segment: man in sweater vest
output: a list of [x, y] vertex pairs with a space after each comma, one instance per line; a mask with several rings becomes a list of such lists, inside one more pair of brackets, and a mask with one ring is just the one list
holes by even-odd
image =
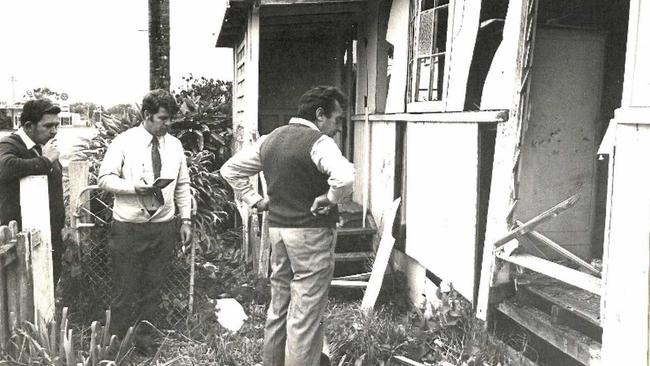
[[[269, 210], [269, 236], [271, 243], [271, 299], [265, 327], [263, 358], [265, 366], [310, 366], [319, 365], [323, 342], [322, 319], [326, 308], [328, 291], [334, 268], [334, 231], [338, 216], [336, 204], [351, 193], [354, 179], [354, 167], [342, 154], [332, 137], [340, 131], [346, 99], [339, 89], [331, 86], [319, 86], [308, 91], [300, 98], [297, 117], [291, 119], [289, 123], [260, 138], [255, 144], [242, 150], [222, 166], [221, 174], [241, 196], [243, 201], [257, 210]], [[268, 186], [268, 200], [261, 197], [252, 187], [249, 178], [263, 170]]]

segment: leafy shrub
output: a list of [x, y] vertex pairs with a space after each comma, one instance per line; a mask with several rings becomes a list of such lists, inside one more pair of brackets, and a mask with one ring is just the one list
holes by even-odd
[[61, 317], [59, 321], [54, 320], [47, 324], [41, 320], [38, 325], [27, 322], [22, 327], [15, 329], [2, 358], [12, 364], [65, 366], [70, 365], [96, 366], [103, 365], [125, 366], [133, 349], [133, 327], [129, 328], [123, 340], [119, 341], [115, 335], [111, 336], [108, 331], [111, 319], [110, 311], [106, 311], [105, 326], [100, 325], [97, 321], [92, 323], [89, 334], [85, 336], [83, 330], [75, 331], [69, 328], [67, 313], [67, 308], [63, 308]]

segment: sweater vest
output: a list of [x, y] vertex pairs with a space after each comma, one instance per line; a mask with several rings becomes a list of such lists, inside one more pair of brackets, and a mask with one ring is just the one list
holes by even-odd
[[269, 227], [298, 228], [311, 228], [334, 227], [338, 219], [338, 214], [336, 209], [331, 210], [329, 215], [313, 215], [310, 210], [315, 198], [329, 191], [328, 176], [319, 171], [311, 158], [311, 150], [316, 141], [322, 136], [322, 132], [297, 124], [290, 124], [275, 129], [261, 145], [260, 153], [263, 170], [268, 186], [269, 208]]

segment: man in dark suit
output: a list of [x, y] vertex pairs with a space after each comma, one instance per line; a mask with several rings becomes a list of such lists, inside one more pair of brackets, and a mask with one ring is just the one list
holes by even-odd
[[20, 179], [27, 176], [36, 175], [48, 175], [48, 182], [51, 232], [52, 236], [54, 285], [60, 276], [63, 247], [61, 231], [65, 221], [65, 211], [63, 199], [62, 176], [62, 169], [59, 159], [59, 150], [48, 141], [55, 137], [60, 122], [58, 114], [62, 110], [48, 99], [35, 99], [25, 103], [20, 117], [21, 127], [15, 132], [0, 139], [0, 224], [6, 225], [13, 220], [17, 221], [21, 229], [20, 184]]

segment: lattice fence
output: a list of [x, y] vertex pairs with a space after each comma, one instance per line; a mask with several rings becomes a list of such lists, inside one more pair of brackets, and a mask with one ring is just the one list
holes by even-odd
[[[112, 218], [112, 195], [99, 190], [94, 186], [85, 188], [77, 205], [75, 225], [78, 245], [72, 267], [69, 273], [71, 282], [65, 302], [72, 303], [71, 308], [84, 320], [104, 318], [104, 310], [109, 308], [113, 293], [112, 265], [108, 249], [108, 243]], [[180, 243], [176, 246], [173, 260], [166, 272], [168, 277], [163, 281], [162, 300], [156, 321], [159, 327], [168, 328], [175, 328], [184, 323], [192, 311], [193, 299], [194, 243], [187, 248], [183, 248]]]

